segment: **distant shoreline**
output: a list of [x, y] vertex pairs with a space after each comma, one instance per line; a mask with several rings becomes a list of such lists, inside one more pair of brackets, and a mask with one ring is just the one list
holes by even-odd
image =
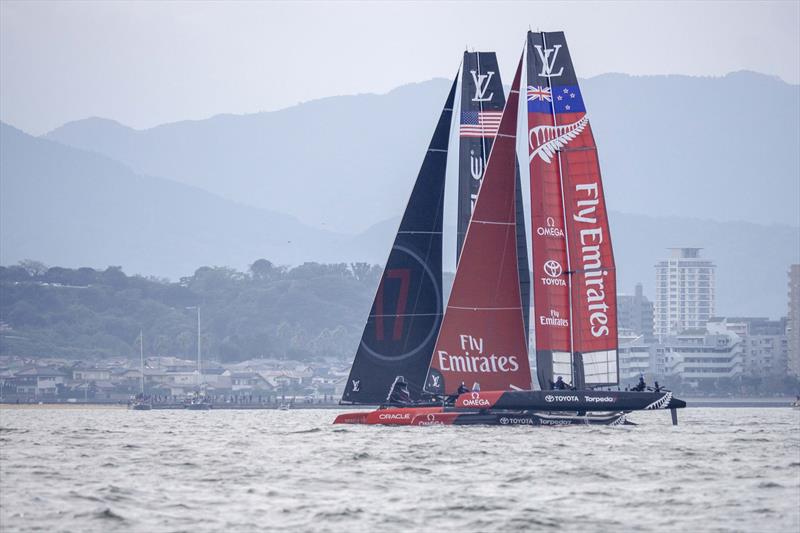
[[[688, 397], [684, 398], [687, 403], [687, 408], [789, 408], [795, 400], [791, 397], [773, 398], [694, 398]], [[127, 404], [121, 403], [95, 402], [68, 403], [62, 402], [17, 403], [0, 402], [0, 409], [127, 409]], [[311, 409], [330, 410], [354, 410], [373, 409], [378, 406], [358, 405], [316, 404], [298, 404], [290, 406], [290, 410], [307, 410]], [[274, 404], [265, 405], [255, 404], [214, 404], [211, 410], [278, 410]], [[153, 410], [184, 410], [183, 404], [166, 404], [153, 406]]]

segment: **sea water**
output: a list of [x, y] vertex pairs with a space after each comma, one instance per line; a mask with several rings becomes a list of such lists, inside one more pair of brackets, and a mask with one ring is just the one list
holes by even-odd
[[134, 411], [92, 408], [42, 409], [0, 408], [0, 530], [5, 531], [365, 531], [749, 531], [800, 532], [800, 411], [784, 408], [749, 409], [725, 408], [687, 409], [680, 412], [680, 426], [671, 426], [668, 412], [635, 413], [630, 417], [640, 425], [613, 427], [394, 427], [330, 425], [338, 410], [181, 411]]

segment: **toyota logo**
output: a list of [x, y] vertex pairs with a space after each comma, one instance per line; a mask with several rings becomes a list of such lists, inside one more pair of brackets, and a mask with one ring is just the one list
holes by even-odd
[[504, 425], [508, 424], [509, 423], [509, 419], [507, 417], [504, 417], [500, 418], [500, 423]]
[[555, 399], [556, 398], [552, 395], [546, 395], [545, 397], [545, 401], [550, 403], [554, 401]]
[[549, 260], [544, 263], [543, 267], [546, 274], [551, 277], [555, 278], [560, 276], [562, 272], [562, 267], [560, 263], [554, 260]]

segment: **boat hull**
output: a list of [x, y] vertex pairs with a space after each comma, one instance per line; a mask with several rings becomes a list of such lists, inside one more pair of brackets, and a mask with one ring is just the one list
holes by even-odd
[[610, 426], [632, 424], [626, 420], [626, 414], [622, 412], [611, 413], [607, 414], [571, 415], [563, 413], [537, 413], [508, 411], [510, 412], [450, 412], [415, 416], [411, 425], [418, 426], [455, 425], [525, 426], [556, 426], [579, 425], [599, 425]]
[[552, 391], [485, 391], [460, 394], [455, 403], [456, 408], [473, 409], [497, 409], [551, 412], [555, 411], [584, 412], [634, 411], [641, 410], [674, 409], [686, 407], [686, 402], [673, 397], [672, 392], [643, 392], [584, 390], [580, 391], [562, 390]]
[[199, 403], [201, 404], [187, 404], [184, 409], [191, 410], [210, 410], [212, 405], [204, 403]]
[[334, 424], [357, 424], [380, 425], [411, 425], [416, 415], [426, 415], [430, 413], [439, 413], [443, 412], [444, 408], [440, 406], [436, 407], [405, 407], [378, 409], [374, 411], [347, 413], [338, 415], [334, 421]]

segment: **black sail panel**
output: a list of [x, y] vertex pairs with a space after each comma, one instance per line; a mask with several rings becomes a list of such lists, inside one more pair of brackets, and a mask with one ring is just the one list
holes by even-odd
[[464, 52], [461, 80], [461, 97], [459, 128], [459, 170], [457, 244], [456, 257], [458, 262], [463, 243], [495, 136], [497, 132], [505, 103], [505, 97], [495, 52]]
[[402, 375], [408, 384], [413, 399], [419, 398], [440, 326], [443, 312], [442, 291], [442, 235], [445, 177], [449, 136], [456, 85], [454, 81], [441, 114], [408, 203], [379, 285], [342, 398], [342, 403], [375, 404], [386, 401], [390, 387], [397, 376]]
[[521, 299], [526, 339], [529, 339], [529, 322], [531, 293], [531, 280], [527, 250], [526, 226], [522, 196], [521, 181], [518, 160], [516, 166], [516, 234], [517, 248], [518, 268]]

